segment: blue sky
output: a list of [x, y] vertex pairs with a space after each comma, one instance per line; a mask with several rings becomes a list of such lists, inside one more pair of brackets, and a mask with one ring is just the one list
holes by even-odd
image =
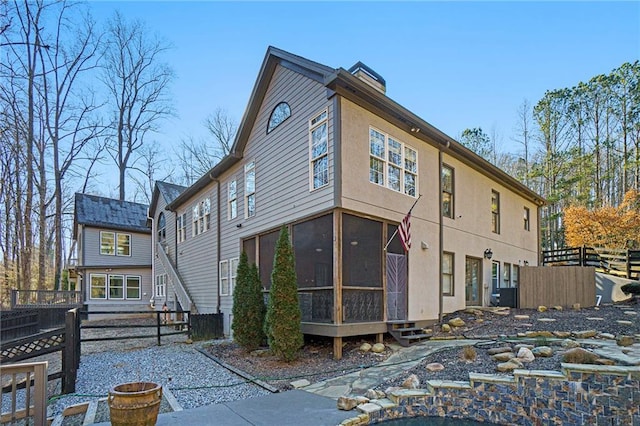
[[171, 90], [180, 117], [166, 124], [157, 139], [168, 146], [189, 135], [199, 137], [206, 134], [202, 124], [206, 116], [220, 106], [239, 123], [241, 119], [267, 48], [271, 45], [333, 67], [348, 68], [359, 60], [386, 78], [388, 96], [451, 136], [456, 138], [465, 128], [482, 127], [489, 135], [495, 129], [504, 151], [515, 152], [520, 148], [512, 140], [517, 121], [517, 109], [526, 98], [533, 106], [547, 90], [569, 87], [599, 74], [605, 74], [625, 62], [632, 62], [640, 58], [640, 2], [278, 2], [192, 2], [174, 1], [90, 2], [95, 18], [102, 22], [118, 8], [128, 19], [141, 18], [151, 30], [172, 43], [174, 47], [165, 58], [174, 68], [177, 76]]

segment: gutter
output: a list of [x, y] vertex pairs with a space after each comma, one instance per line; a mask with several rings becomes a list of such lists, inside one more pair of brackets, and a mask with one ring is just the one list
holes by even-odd
[[152, 273], [151, 278], [151, 297], [149, 301], [151, 308], [155, 310], [155, 261], [154, 262], [155, 255], [154, 255], [156, 248], [156, 238], [157, 234], [153, 231], [154, 223], [154, 218], [149, 216], [149, 213], [146, 218], [151, 224], [151, 231], [152, 229], [151, 236], [152, 241], [151, 264]]

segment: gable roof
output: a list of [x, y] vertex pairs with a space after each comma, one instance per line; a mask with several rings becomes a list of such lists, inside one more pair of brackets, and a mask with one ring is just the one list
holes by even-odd
[[160, 196], [161, 196], [167, 204], [171, 203], [175, 199], [183, 192], [188, 188], [185, 186], [179, 185], [167, 182], [161, 181], [155, 181], [154, 189], [151, 201], [149, 208], [149, 215], [154, 217], [158, 201]]
[[271, 46], [267, 51], [233, 144], [229, 153], [207, 173], [167, 205], [167, 210], [174, 210], [216, 179], [223, 173], [241, 160], [254, 123], [274, 72], [278, 64], [320, 82], [333, 92], [380, 116], [423, 141], [454, 157], [483, 174], [493, 179], [540, 206], [545, 203], [545, 199], [517, 180], [416, 115], [343, 68], [332, 68]]
[[75, 193], [74, 220], [74, 237], [76, 236], [77, 226], [81, 224], [89, 226], [146, 233], [151, 233], [151, 229], [146, 225], [148, 205], [125, 201], [117, 200], [98, 196], [80, 193]]

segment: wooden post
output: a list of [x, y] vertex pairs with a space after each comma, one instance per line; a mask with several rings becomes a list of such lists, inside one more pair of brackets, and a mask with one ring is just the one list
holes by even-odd
[[161, 315], [160, 311], [156, 311], [157, 327], [157, 346], [161, 346], [161, 322], [160, 315]]
[[630, 249], [627, 249], [626, 256], [626, 277], [627, 279], [631, 279], [631, 266], [630, 253]]
[[342, 337], [334, 337], [333, 340], [333, 349], [334, 359], [339, 361], [342, 357]]
[[377, 334], [376, 335], [376, 343], [384, 343], [384, 333], [379, 333]]
[[77, 309], [67, 311], [65, 319], [65, 333], [64, 348], [62, 352], [62, 368], [63, 372], [62, 385], [62, 394], [75, 393], [75, 385], [77, 374], [77, 367], [79, 364], [79, 354], [76, 353], [78, 334], [77, 336], [76, 323]]

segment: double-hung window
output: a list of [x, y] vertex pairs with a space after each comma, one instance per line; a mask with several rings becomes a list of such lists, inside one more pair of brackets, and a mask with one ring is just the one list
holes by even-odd
[[107, 299], [107, 274], [90, 274], [90, 299]]
[[394, 138], [370, 127], [369, 133], [370, 163], [369, 180], [373, 183], [410, 196], [415, 197], [417, 193], [418, 163], [417, 158], [417, 151]]
[[109, 275], [109, 299], [124, 299], [124, 275]]
[[442, 181], [442, 216], [450, 218], [454, 218], [454, 172], [452, 168], [446, 165], [442, 165], [442, 173], [441, 177]]
[[131, 256], [131, 236], [132, 235], [112, 232], [102, 231], [100, 233], [100, 255]]
[[500, 232], [500, 196], [498, 192], [492, 189], [491, 199], [491, 203], [492, 225], [492, 232], [499, 234]]
[[155, 294], [155, 298], [156, 297], [162, 298], [165, 297], [166, 289], [166, 283], [167, 275], [165, 274], [161, 274], [156, 276]]
[[205, 232], [210, 229], [210, 217], [211, 207], [209, 198], [205, 198], [193, 206], [192, 212], [193, 216], [192, 220], [193, 222], [192, 235], [195, 236]]
[[326, 109], [309, 121], [310, 141], [310, 163], [311, 185], [312, 190], [328, 185], [329, 181], [328, 150], [328, 115]]
[[529, 231], [530, 229], [530, 212], [529, 208], [525, 207], [524, 208], [523, 216], [524, 222], [524, 230]]
[[237, 218], [237, 182], [235, 179], [228, 182], [228, 219], [230, 220]]
[[182, 213], [177, 216], [176, 221], [177, 237], [177, 241], [178, 243], [182, 242], [186, 240], [186, 213]]
[[238, 263], [238, 258], [231, 258], [233, 259], [220, 261], [219, 268], [220, 295], [232, 295], [235, 287]]
[[442, 263], [442, 291], [443, 295], [452, 296], [454, 295], [454, 254], [447, 252], [443, 252]]
[[245, 217], [247, 218], [255, 216], [256, 208], [256, 201], [255, 197], [256, 193], [256, 188], [255, 163], [253, 161], [245, 165]]
[[126, 299], [141, 299], [141, 276], [126, 276]]

